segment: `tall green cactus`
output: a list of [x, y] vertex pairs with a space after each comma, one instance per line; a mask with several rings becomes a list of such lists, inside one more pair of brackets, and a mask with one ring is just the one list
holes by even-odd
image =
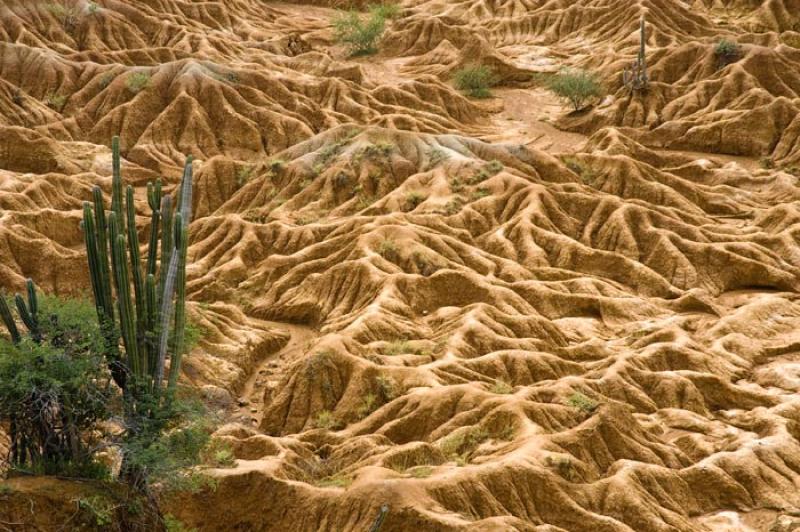
[[646, 25], [645, 16], [643, 15], [640, 20], [640, 48], [639, 55], [638, 59], [641, 71], [641, 76], [645, 84], [648, 80], [647, 74], [646, 51]]
[[[162, 197], [161, 180], [147, 184], [147, 200], [151, 210], [148, 248], [143, 270], [136, 221], [133, 187], [129, 186], [123, 191], [118, 137], [114, 137], [112, 144], [112, 187], [111, 210], [107, 219], [99, 186], [93, 189], [93, 204], [86, 202], [83, 209], [83, 228], [93, 293], [99, 319], [106, 335], [112, 374], [118, 385], [135, 398], [145, 393], [159, 396], [165, 387], [170, 397], [174, 390], [180, 370], [185, 324], [185, 271], [188, 242], [188, 221], [191, 217], [192, 157], [186, 160], [173, 227], [172, 203], [169, 196]], [[164, 370], [168, 358], [170, 363], [169, 381], [165, 382]], [[161, 235], [161, 262], [158, 266], [159, 231]], [[119, 353], [120, 336], [124, 345], [125, 357]], [[169, 337], [173, 339], [172, 346], [167, 346]]]
[[[20, 294], [16, 294], [14, 298], [16, 308], [21, 320], [28, 330], [31, 339], [39, 344], [42, 338], [39, 326], [38, 297], [37, 297], [35, 285], [31, 279], [27, 279], [26, 283], [27, 301]], [[8, 331], [14, 344], [18, 344], [22, 339], [21, 335], [8, 305], [3, 294], [0, 294], [0, 316]]]

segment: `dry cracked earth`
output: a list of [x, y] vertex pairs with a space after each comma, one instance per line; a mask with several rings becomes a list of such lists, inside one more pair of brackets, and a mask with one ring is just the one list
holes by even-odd
[[[202, 390], [227, 418], [215, 435], [230, 443], [237, 460], [232, 468], [213, 470], [218, 489], [170, 501], [168, 511], [200, 531], [368, 531], [383, 504], [390, 508], [380, 531], [800, 531], [800, 0], [403, 0], [375, 55], [353, 59], [333, 37], [337, 0], [288, 3], [257, 0], [53, 0], [1, 0], [0, 11], [0, 288], [17, 291], [30, 276], [46, 291], [69, 295], [89, 290], [79, 218], [94, 184], [110, 194], [110, 138], [121, 135], [124, 179], [136, 186], [143, 246], [149, 219], [144, 184], [157, 176], [174, 188], [186, 154], [193, 154], [196, 183], [187, 286], [192, 318], [206, 334], [185, 362], [184, 381]], [[572, 114], [542, 87], [542, 77], [568, 66], [598, 71], [608, 95], [587, 111]], [[452, 72], [475, 61], [492, 67], [498, 83], [489, 99], [468, 99], [453, 87]], [[622, 86], [621, 71], [637, 55], [640, 16], [646, 15], [650, 88], [634, 95]], [[721, 66], [714, 47], [722, 37], [740, 43], [740, 58]]]

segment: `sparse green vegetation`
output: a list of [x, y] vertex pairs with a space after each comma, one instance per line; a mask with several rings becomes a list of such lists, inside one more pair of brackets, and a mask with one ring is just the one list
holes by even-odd
[[369, 393], [363, 397], [361, 402], [358, 408], [357, 415], [360, 420], [366, 417], [376, 410], [380, 406], [379, 404], [377, 394]]
[[427, 197], [423, 192], [416, 190], [410, 190], [405, 195], [405, 208], [410, 211], [414, 209], [424, 202]]
[[433, 472], [433, 468], [430, 466], [418, 466], [409, 470], [408, 472], [412, 477], [417, 478], [426, 478], [430, 476]]
[[228, 468], [236, 466], [236, 458], [232, 448], [227, 442], [216, 440], [212, 440], [203, 452], [203, 461], [211, 466], [219, 468]]
[[574, 111], [579, 111], [585, 107], [590, 100], [601, 97], [603, 93], [601, 84], [595, 74], [581, 69], [565, 69], [547, 79], [547, 88], [557, 96], [566, 102], [572, 107]]
[[740, 58], [741, 52], [740, 46], [736, 43], [727, 39], [723, 38], [715, 45], [714, 52], [718, 63], [718, 67], [722, 68], [730, 64], [735, 62]]
[[5, 497], [10, 495], [14, 493], [14, 489], [9, 485], [5, 484], [0, 484], [0, 497]]
[[432, 169], [450, 158], [449, 154], [437, 147], [432, 147], [427, 150], [426, 155], [427, 162], [425, 166], [426, 172]]
[[383, 238], [379, 243], [376, 250], [379, 255], [388, 260], [393, 260], [397, 258], [398, 254], [398, 248], [396, 243], [393, 239], [389, 238]]
[[170, 514], [165, 515], [163, 520], [166, 532], [197, 532], [197, 528], [191, 528], [187, 527], [179, 520]]
[[578, 159], [573, 157], [564, 157], [563, 161], [567, 168], [579, 176], [584, 183], [591, 186], [595, 181], [597, 174], [594, 170], [585, 163]]
[[373, 4], [368, 7], [368, 10], [371, 15], [378, 16], [384, 19], [394, 19], [399, 15], [401, 10], [400, 5], [392, 2], [383, 2], [379, 4]]
[[566, 403], [567, 405], [577, 409], [585, 413], [592, 413], [599, 405], [599, 403], [580, 392], [574, 392], [567, 398]]
[[385, 355], [394, 356], [411, 353], [413, 350], [410, 343], [406, 340], [396, 340], [391, 342], [384, 348], [383, 352]]
[[495, 394], [511, 394], [513, 391], [513, 386], [506, 382], [501, 380], [497, 380], [490, 389], [491, 392]]
[[62, 111], [65, 106], [67, 99], [65, 95], [53, 93], [46, 94], [45, 101], [46, 105], [51, 108], [58, 112], [62, 112]]
[[116, 507], [112, 502], [104, 497], [97, 495], [81, 498], [74, 500], [77, 506], [84, 519], [90, 525], [103, 528], [112, 524]]
[[329, 476], [316, 481], [314, 484], [318, 487], [326, 488], [328, 487], [343, 488], [347, 488], [352, 482], [352, 477], [346, 475], [340, 474]]
[[357, 56], [373, 54], [378, 50], [377, 45], [385, 30], [385, 18], [380, 10], [371, 11], [366, 16], [353, 10], [345, 12], [341, 12], [333, 19], [333, 23], [336, 40], [347, 47], [351, 56]]
[[763, 157], [759, 160], [759, 164], [762, 169], [769, 170], [775, 169], [776, 167], [775, 161], [772, 158], [768, 157]]
[[471, 197], [472, 201], [476, 201], [483, 198], [487, 197], [491, 194], [490, 190], [484, 187], [479, 187], [471, 192]]
[[128, 90], [134, 94], [137, 94], [144, 90], [149, 85], [150, 79], [150, 74], [145, 72], [135, 72], [126, 77], [126, 86]]
[[384, 375], [379, 375], [375, 380], [378, 387], [378, 397], [383, 403], [387, 403], [395, 399], [400, 395], [400, 391], [397, 382], [391, 377]]
[[456, 88], [464, 92], [469, 96], [475, 98], [487, 98], [491, 96], [490, 88], [497, 83], [493, 72], [488, 66], [475, 64], [466, 66], [454, 72], [453, 79]]
[[334, 414], [328, 410], [323, 410], [317, 414], [317, 416], [314, 421], [314, 427], [329, 430], [335, 430], [341, 426], [340, 422]]
[[237, 186], [241, 187], [249, 181], [253, 172], [253, 167], [248, 165], [243, 165], [238, 168], [236, 172], [236, 178]]
[[483, 165], [473, 176], [471, 176], [467, 181], [468, 184], [473, 185], [482, 182], [499, 173], [504, 168], [503, 164], [496, 160], [493, 160]]
[[463, 466], [469, 463], [475, 451], [479, 445], [490, 438], [489, 432], [480, 427], [474, 427], [457, 431], [444, 439], [440, 442], [439, 447], [441, 451], [447, 458], [455, 461], [459, 466]]

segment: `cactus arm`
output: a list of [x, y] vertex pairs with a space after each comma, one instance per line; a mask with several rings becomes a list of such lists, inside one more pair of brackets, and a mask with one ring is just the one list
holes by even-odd
[[[160, 336], [159, 342], [158, 357], [154, 378], [155, 380], [155, 390], [159, 389], [163, 380], [167, 351], [173, 307], [173, 298], [178, 270], [178, 250], [173, 250], [166, 272], [160, 312], [160, 326], [159, 330]], [[175, 222], [174, 227], [177, 229], [183, 226], [181, 213], [177, 213], [175, 217]]]
[[107, 223], [106, 215], [104, 207], [101, 188], [95, 186], [93, 189], [93, 194], [96, 235], [96, 242], [99, 266], [99, 270], [102, 292], [101, 298], [97, 300], [103, 307], [105, 314], [105, 319], [114, 324], [114, 314], [109, 261]]
[[17, 294], [15, 296], [15, 302], [18, 312], [23, 323], [28, 329], [33, 340], [38, 343], [41, 339], [39, 333], [37, 325], [27, 307], [24, 299], [21, 295]]
[[[156, 328], [158, 324], [158, 302], [156, 294], [156, 287], [155, 276], [152, 274], [148, 274], [145, 282], [146, 302], [146, 320], [145, 325], [147, 332], [145, 339], [146, 344], [147, 364], [145, 374], [152, 378], [157, 362], [157, 345]], [[148, 383], [150, 389], [152, 390], [153, 385], [152, 381]]]
[[114, 260], [117, 264], [115, 283], [117, 294], [117, 302], [120, 319], [120, 326], [128, 360], [129, 369], [136, 378], [141, 376], [140, 360], [138, 355], [137, 334], [134, 305], [131, 297], [128, 265], [125, 259], [126, 242], [124, 236], [118, 235], [113, 249]]
[[122, 200], [122, 187], [121, 168], [120, 145], [119, 137], [115, 136], [112, 140], [112, 211], [117, 219], [118, 226], [119, 230], [124, 232], [124, 224]]
[[159, 302], [163, 301], [164, 286], [166, 278], [166, 274], [170, 261], [173, 249], [172, 238], [172, 201], [171, 196], [167, 195], [162, 199], [161, 212], [162, 224], [161, 234], [162, 238], [161, 247], [161, 255], [159, 279], [158, 293], [159, 297]]
[[130, 258], [130, 269], [132, 273], [132, 277], [135, 297], [137, 321], [142, 322], [144, 319], [144, 281], [142, 277], [140, 251], [139, 246], [138, 235], [136, 227], [134, 202], [133, 197], [133, 188], [129, 185], [126, 190], [127, 229]]
[[184, 350], [185, 330], [185, 298], [186, 276], [186, 263], [188, 243], [188, 230], [186, 226], [182, 224], [179, 231], [176, 231], [176, 250], [178, 257], [176, 288], [174, 342], [170, 364], [170, 370], [168, 384], [168, 395], [173, 395], [180, 372], [181, 362]]
[[0, 317], [4, 323], [11, 337], [11, 339], [14, 344], [18, 344], [21, 340], [21, 338], [17, 327], [10, 309], [6, 301], [5, 294], [0, 293]]
[[161, 181], [159, 179], [154, 183], [148, 183], [148, 202], [152, 212], [151, 217], [150, 234], [147, 261], [146, 264], [146, 274], [150, 274], [155, 275], [156, 271], [156, 262], [158, 246], [158, 235], [160, 219], [161, 197]]
[[84, 235], [87, 251], [87, 258], [91, 282], [98, 318], [102, 318], [105, 313], [103, 301], [103, 293], [97, 246], [94, 214], [90, 205], [87, 201], [83, 203], [83, 220], [81, 225]]
[[38, 300], [34, 283], [31, 279], [27, 279], [26, 284], [28, 300], [29, 309], [31, 314], [34, 321], [38, 327]]

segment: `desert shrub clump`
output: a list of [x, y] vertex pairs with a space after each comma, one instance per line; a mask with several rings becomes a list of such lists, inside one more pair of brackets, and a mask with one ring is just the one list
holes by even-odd
[[143, 72], [136, 72], [129, 75], [126, 81], [126, 86], [131, 93], [137, 94], [143, 90], [149, 85], [150, 79], [150, 74]]
[[602, 86], [595, 73], [580, 69], [566, 69], [550, 77], [547, 81], [547, 88], [557, 96], [566, 102], [576, 111], [583, 109], [591, 99], [602, 97]]
[[714, 52], [717, 59], [718, 65], [721, 68], [735, 62], [739, 59], [741, 52], [739, 45], [732, 41], [723, 38], [715, 45]]
[[453, 79], [456, 88], [462, 91], [469, 96], [475, 98], [486, 98], [491, 96], [490, 88], [496, 83], [495, 77], [493, 71], [488, 67], [484, 65], [468, 65], [454, 72]]
[[32, 473], [102, 478], [109, 474], [104, 467], [93, 461], [90, 443], [84, 436], [96, 429], [97, 424], [110, 416], [108, 404], [112, 396], [109, 375], [103, 363], [104, 338], [96, 321], [94, 308], [90, 303], [75, 300], [63, 301], [53, 298], [38, 298], [33, 283], [29, 281], [27, 302], [20, 295], [16, 302], [21, 321], [29, 328], [26, 334], [18, 328], [5, 300], [0, 303], [0, 309], [11, 339], [0, 338], [0, 422], [8, 422], [11, 447], [9, 459], [12, 467]]
[[374, 10], [364, 16], [356, 11], [350, 11], [339, 13], [333, 21], [335, 35], [337, 42], [345, 45], [349, 50], [351, 56], [369, 55], [378, 52], [377, 45], [385, 30], [386, 18], [381, 10]]

